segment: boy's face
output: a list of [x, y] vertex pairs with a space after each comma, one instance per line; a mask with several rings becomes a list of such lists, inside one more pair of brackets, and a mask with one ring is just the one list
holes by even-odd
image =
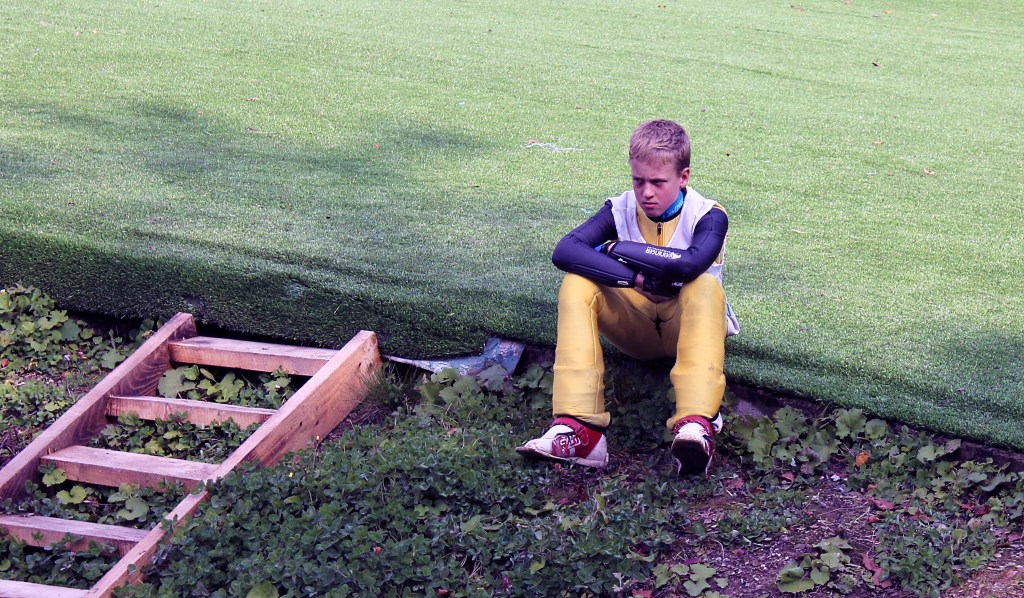
[[630, 165], [635, 196], [641, 208], [648, 217], [656, 218], [662, 215], [676, 200], [681, 190], [685, 188], [688, 182], [689, 174], [689, 167], [678, 171], [673, 160], [663, 160], [645, 161], [631, 158]]

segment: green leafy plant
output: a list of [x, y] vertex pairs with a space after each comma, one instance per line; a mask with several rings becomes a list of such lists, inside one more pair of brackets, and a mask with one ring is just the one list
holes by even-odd
[[42, 474], [42, 486], [30, 482], [26, 482], [27, 496], [17, 501], [6, 499], [0, 503], [0, 512], [11, 514], [33, 514], [146, 529], [157, 525], [162, 517], [179, 503], [185, 495], [184, 489], [178, 484], [160, 484], [154, 488], [125, 483], [116, 488], [79, 483], [68, 480], [62, 469], [49, 465], [41, 465], [39, 469]]
[[804, 593], [823, 586], [831, 588], [841, 594], [849, 594], [857, 584], [857, 572], [851, 564], [851, 559], [848, 553], [852, 548], [846, 540], [840, 537], [831, 537], [823, 540], [814, 545], [815, 551], [804, 555], [797, 560], [788, 562], [778, 575], [777, 586], [780, 591], [786, 593]]
[[720, 541], [743, 545], [763, 543], [769, 541], [772, 536], [782, 533], [791, 528], [812, 523], [813, 517], [804, 510], [808, 496], [808, 491], [797, 488], [789, 489], [772, 489], [757, 493], [750, 497], [750, 502], [738, 503], [738, 508], [723, 507], [726, 511], [716, 524], [715, 530]]
[[94, 384], [102, 374], [124, 359], [149, 333], [155, 323], [148, 320], [124, 333], [112, 327], [101, 334], [81, 320], [72, 318], [65, 311], [57, 309], [52, 299], [38, 289], [16, 285], [0, 290], [0, 414], [0, 466], [31, 440], [32, 436], [50, 424], [75, 402], [76, 398]]
[[720, 596], [719, 592], [711, 590], [713, 582], [720, 590], [728, 587], [728, 581], [724, 578], [714, 578], [716, 570], [700, 563], [693, 564], [678, 564], [674, 565], [660, 564], [654, 568], [653, 572], [655, 579], [654, 585], [656, 589], [674, 590], [681, 586], [689, 597], [716, 598]]
[[225, 368], [205, 368], [195, 364], [168, 369], [158, 382], [158, 395], [167, 398], [181, 398], [275, 409], [281, 406], [297, 389], [291, 376], [280, 370], [271, 374], [259, 373], [255, 375]]
[[72, 588], [87, 589], [100, 579], [119, 558], [112, 547], [90, 542], [86, 550], [70, 550], [71, 539], [70, 535], [47, 549], [31, 547], [24, 542], [8, 537], [0, 530], [0, 578], [16, 581], [62, 586]]
[[733, 439], [742, 458], [747, 458], [761, 471], [773, 471], [786, 470], [807, 478], [818, 475], [826, 469], [832, 457], [840, 449], [838, 427], [828, 420], [813, 420], [793, 407], [783, 407], [771, 418], [739, 417], [732, 422]]
[[89, 444], [94, 447], [212, 463], [220, 462], [227, 458], [260, 424], [253, 424], [242, 430], [231, 420], [199, 426], [186, 421], [186, 414], [176, 414], [165, 420], [159, 419], [152, 421], [141, 420], [134, 412], [120, 415], [117, 422], [107, 425]]
[[40, 289], [15, 284], [0, 290], [0, 364], [0, 371], [24, 371], [37, 370], [54, 371], [111, 369], [123, 360], [153, 325], [153, 321], [147, 321], [131, 333], [132, 339], [128, 343], [111, 328], [110, 335], [101, 335], [83, 321], [69, 317], [68, 312], [56, 308], [55, 302]]
[[[547, 417], [516, 406], [529, 402], [531, 393], [544, 392], [546, 374], [533, 369], [521, 378], [493, 371], [469, 378], [446, 371], [433, 375], [419, 388], [422, 401], [407, 417], [347, 430], [320, 452], [303, 451], [280, 467], [238, 472], [209, 487], [212, 496], [202, 513], [161, 550], [159, 566], [148, 574], [145, 585], [126, 590], [134, 596], [183, 591], [186, 585], [243, 594], [260, 584], [271, 584], [282, 593], [293, 591], [300, 579], [305, 593], [383, 591], [385, 595], [413, 593], [483, 595], [498, 591], [518, 595], [603, 594], [649, 579], [656, 559], [671, 548], [687, 522], [678, 480], [670, 477], [596, 476], [589, 472], [525, 464], [505, 444], [486, 441], [542, 426]], [[697, 586], [709, 579], [698, 566], [684, 580]], [[181, 567], [188, 563], [188, 582]]]

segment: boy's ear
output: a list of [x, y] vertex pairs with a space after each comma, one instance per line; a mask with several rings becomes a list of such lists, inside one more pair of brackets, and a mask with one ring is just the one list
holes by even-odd
[[684, 188], [688, 185], [688, 181], [690, 174], [690, 168], [686, 167], [680, 171], [679, 175], [681, 180], [680, 184], [682, 189], [686, 189]]

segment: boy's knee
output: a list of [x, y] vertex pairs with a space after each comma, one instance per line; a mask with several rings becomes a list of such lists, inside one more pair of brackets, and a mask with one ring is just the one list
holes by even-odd
[[721, 300], [724, 304], [724, 290], [719, 280], [710, 274], [704, 273], [682, 287], [680, 293], [681, 302], [694, 299], [709, 300]]
[[569, 273], [565, 276], [562, 282], [559, 292], [559, 302], [570, 300], [583, 300], [589, 302], [600, 290], [597, 284], [590, 280], [581, 276]]

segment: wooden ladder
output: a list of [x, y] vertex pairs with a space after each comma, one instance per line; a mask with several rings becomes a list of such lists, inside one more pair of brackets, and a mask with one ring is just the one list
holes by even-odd
[[[200, 482], [219, 479], [244, 463], [273, 464], [290, 451], [306, 448], [315, 437], [324, 437], [336, 427], [364, 397], [367, 382], [382, 365], [375, 334], [363, 330], [338, 351], [199, 336], [191, 314], [179, 313], [158, 329], [147, 341], [0, 470], [0, 499], [24, 496], [26, 480], [40, 481], [39, 464], [49, 462], [61, 468], [70, 480], [116, 487], [124, 483], [152, 486], [163, 480], [180, 483], [190, 489]], [[47, 598], [111, 596], [116, 587], [141, 580], [143, 567], [148, 564], [165, 532], [160, 524], [148, 531], [41, 516], [0, 515], [0, 529], [32, 546], [48, 547], [71, 533], [73, 550], [87, 549], [89, 541], [113, 544], [121, 558], [90, 590], [0, 580], [0, 597]], [[241, 429], [258, 422], [257, 430], [220, 465], [85, 447], [108, 423], [108, 419], [130, 411], [145, 420], [164, 419], [175, 413], [186, 413], [188, 421], [199, 426], [232, 418]], [[195, 364], [265, 372], [283, 370], [291, 375], [311, 377], [280, 408], [275, 410], [155, 397], [159, 378], [175, 364]], [[185, 521], [209, 495], [204, 491], [187, 496], [164, 517], [175, 526]]]

